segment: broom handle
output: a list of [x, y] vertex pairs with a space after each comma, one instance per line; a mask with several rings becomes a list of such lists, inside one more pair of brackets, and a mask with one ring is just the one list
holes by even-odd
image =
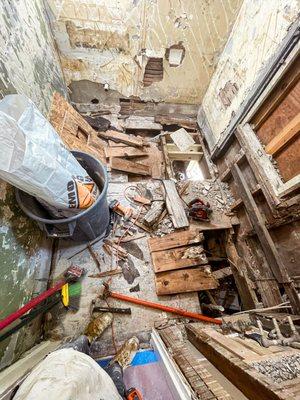
[[195, 319], [201, 321], [215, 324], [219, 325], [223, 324], [221, 320], [205, 316], [201, 314], [197, 313], [190, 312], [182, 309], [163, 305], [159, 303], [156, 303], [124, 295], [120, 293], [113, 292], [109, 292], [110, 297], [124, 301], [140, 305], [147, 307], [156, 309], [179, 315], [186, 317]]
[[45, 291], [36, 297], [31, 300], [22, 307], [5, 318], [1, 320], [0, 321], [0, 331], [22, 316], [23, 315], [30, 310], [35, 307], [43, 301], [58, 291], [64, 286], [66, 282], [65, 280], [60, 280], [62, 281], [57, 282], [53, 287]]

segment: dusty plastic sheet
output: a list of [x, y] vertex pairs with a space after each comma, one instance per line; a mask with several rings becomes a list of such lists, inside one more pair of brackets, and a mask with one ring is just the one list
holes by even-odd
[[65, 146], [52, 126], [48, 121], [39, 111], [30, 99], [22, 95], [7, 95], [0, 103], [0, 141], [1, 145], [0, 158], [0, 177], [20, 189], [38, 198], [56, 216], [70, 216], [81, 209], [87, 208], [93, 204], [99, 194], [97, 186]]
[[106, 372], [89, 356], [73, 349], [62, 349], [53, 352], [40, 363], [34, 369], [24, 381], [15, 395], [14, 400], [40, 400], [44, 399], [51, 400], [98, 400], [122, 400], [112, 380]]

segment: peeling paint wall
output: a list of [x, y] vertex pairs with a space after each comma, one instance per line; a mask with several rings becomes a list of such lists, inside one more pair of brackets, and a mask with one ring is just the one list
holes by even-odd
[[244, 100], [251, 90], [261, 70], [276, 52], [292, 23], [296, 20], [299, 10], [299, 0], [244, 0], [237, 19], [221, 56], [216, 70], [212, 78], [203, 100], [202, 106], [216, 142], [228, 125], [232, 117], [238, 110]]
[[16, 93], [20, 93], [25, 94], [32, 99], [42, 112], [46, 114], [49, 108], [52, 95], [54, 89], [65, 94], [65, 84], [60, 65], [59, 58], [54, 46], [54, 42], [46, 18], [42, 0], [1, 0], [0, 7], [0, 99], [7, 94]]
[[[44, 15], [43, 2], [39, 0], [1, 0], [0, 8], [0, 98], [10, 93], [22, 93], [31, 98], [45, 115], [47, 115], [53, 91], [57, 90], [64, 94], [66, 89], [58, 58], [47, 20]], [[0, 320], [20, 307], [34, 295], [46, 288], [50, 265], [51, 244], [38, 229], [37, 225], [26, 217], [17, 206], [14, 194], [14, 190], [11, 186], [0, 180], [0, 271], [1, 275], [0, 288]], [[0, 369], [10, 364], [26, 350], [32, 346], [40, 334], [40, 322], [36, 319], [31, 328], [24, 328], [9, 338], [0, 343]]]
[[[53, 30], [61, 55], [62, 65], [68, 86], [72, 81], [87, 80], [99, 83], [108, 83], [110, 88], [119, 92], [124, 96], [138, 96], [144, 100], [149, 100], [196, 104], [200, 102], [207, 88], [221, 52], [226, 42], [232, 26], [243, 0], [121, 0], [48, 0], [52, 15]], [[144, 70], [149, 57], [163, 58], [163, 79], [144, 88], [143, 84]], [[168, 59], [168, 49], [175, 45], [184, 46], [184, 56], [179, 66], [170, 66]]]

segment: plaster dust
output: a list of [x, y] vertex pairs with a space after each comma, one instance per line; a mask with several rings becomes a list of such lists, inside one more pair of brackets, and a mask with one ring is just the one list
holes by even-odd
[[[90, 313], [91, 303], [102, 291], [102, 282], [109, 278], [93, 278], [88, 276], [99, 272], [89, 252], [85, 250], [68, 260], [69, 257], [85, 246], [65, 241], [61, 241], [58, 249], [53, 276], [56, 277], [61, 273], [72, 263], [86, 269], [87, 273], [82, 280], [82, 291], [79, 311], [75, 313], [65, 312], [61, 306], [52, 315], [52, 319], [46, 324], [47, 335], [56, 339], [76, 337], [83, 332], [90, 320]], [[136, 248], [122, 246], [128, 250], [128, 264], [132, 264], [138, 272], [129, 283], [122, 274], [113, 276], [112, 282], [110, 286], [111, 290], [131, 296], [135, 296], [143, 299], [189, 310], [195, 312], [200, 312], [198, 297], [197, 293], [189, 293], [177, 295], [157, 297], [155, 287], [155, 280], [146, 236], [135, 241]], [[109, 305], [115, 307], [130, 307], [133, 315], [124, 315], [114, 314], [114, 333], [118, 347], [128, 338], [135, 335], [139, 338], [142, 344], [149, 342], [150, 334], [155, 322], [166, 317], [166, 313], [137, 306], [112, 299], [108, 299]], [[114, 353], [111, 336], [111, 331], [109, 327], [101, 337], [99, 341], [95, 342], [92, 347], [95, 356], [104, 356]], [[110, 183], [108, 191], [108, 200], [119, 199], [123, 205], [128, 204], [123, 194], [125, 188], [133, 183]], [[103, 250], [102, 244], [98, 243], [93, 246], [94, 251], [98, 253], [101, 260], [101, 272], [107, 271], [112, 268], [111, 257]], [[130, 288], [134, 288], [139, 284], [140, 292], [130, 292]], [[107, 306], [106, 302], [100, 301], [101, 306]]]
[[[179, 0], [168, 1], [162, 0], [151, 1], [145, 0], [136, 1], [128, 0], [117, 1], [93, 0], [48, 0], [53, 32], [61, 56], [62, 66], [68, 86], [73, 81], [86, 80], [109, 85], [110, 89], [120, 92], [124, 96], [138, 96], [143, 100], [199, 104], [206, 90], [217, 63], [219, 55], [225, 44], [243, 0], [187, 0], [183, 2]], [[143, 87], [143, 75], [149, 57], [163, 58], [164, 77], [162, 81], [154, 83], [147, 87]], [[185, 49], [182, 61], [175, 67], [167, 61], [170, 47], [180, 45]]]

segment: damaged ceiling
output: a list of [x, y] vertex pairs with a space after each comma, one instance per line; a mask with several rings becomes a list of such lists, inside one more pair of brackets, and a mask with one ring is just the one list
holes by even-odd
[[[123, 96], [137, 96], [146, 101], [161, 101], [197, 104], [201, 101], [217, 64], [219, 56], [226, 42], [241, 5], [242, 0], [188, 0], [183, 2], [179, 0], [168, 1], [160, 0], [113, 0], [109, 2], [102, 0], [48, 0], [50, 17], [54, 34], [60, 54], [64, 74], [68, 85], [73, 81], [88, 80], [105, 85], [109, 89], [115, 90]], [[153, 59], [157, 60], [151, 71], [145, 69]]]

